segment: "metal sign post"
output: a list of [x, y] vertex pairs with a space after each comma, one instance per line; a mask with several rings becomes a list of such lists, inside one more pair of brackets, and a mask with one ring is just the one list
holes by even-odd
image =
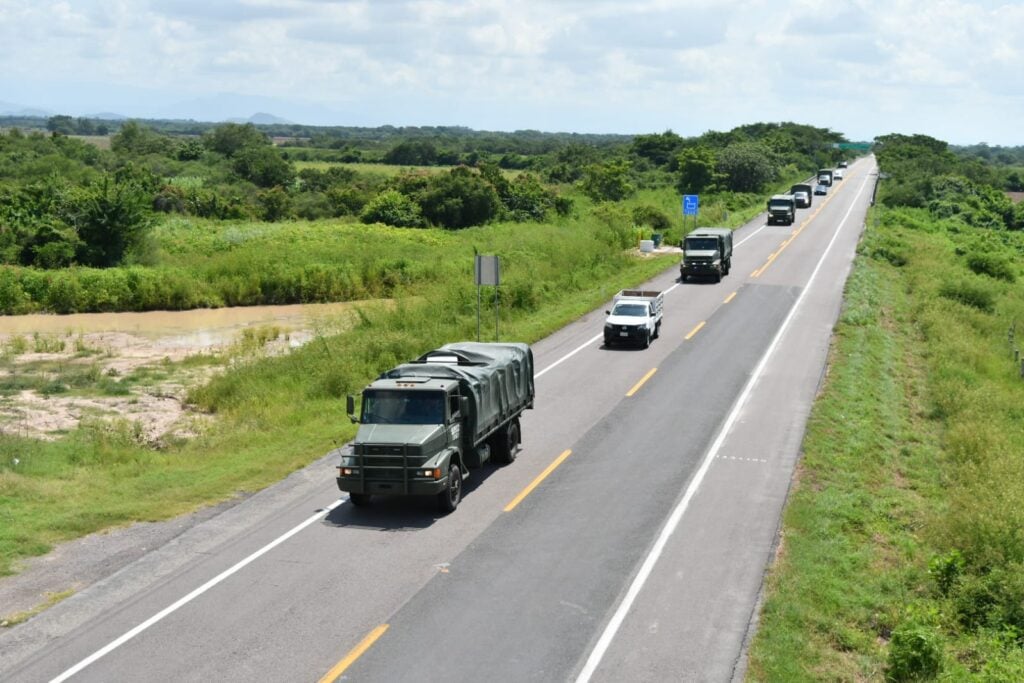
[[495, 286], [495, 341], [499, 340], [499, 305], [500, 283], [500, 266], [498, 257], [494, 255], [475, 254], [475, 283], [477, 287], [477, 341], [481, 341], [481, 285], [488, 285]]

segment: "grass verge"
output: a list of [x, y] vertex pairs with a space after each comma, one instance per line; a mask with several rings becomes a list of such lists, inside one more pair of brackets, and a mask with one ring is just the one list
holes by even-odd
[[1024, 533], [1024, 483], [1022, 413], [1024, 385], [1007, 350], [1007, 332], [1014, 320], [1024, 319], [1024, 293], [1013, 277], [978, 275], [971, 255], [980, 251], [997, 256], [1000, 263], [1018, 261], [1024, 242], [1019, 235], [994, 235], [953, 222], [938, 223], [917, 210], [888, 211], [881, 224], [868, 229], [847, 288], [847, 301], [835, 333], [827, 379], [810, 418], [802, 462], [785, 512], [779, 554], [769, 573], [759, 628], [752, 645], [747, 678], [754, 681], [885, 680], [1024, 681]]

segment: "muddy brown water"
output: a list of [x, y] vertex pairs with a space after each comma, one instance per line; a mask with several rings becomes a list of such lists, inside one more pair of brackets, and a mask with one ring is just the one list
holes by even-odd
[[302, 343], [318, 325], [344, 320], [355, 306], [369, 302], [341, 302], [338, 303], [260, 306], [189, 310], [107, 313], [88, 313], [61, 315], [49, 314], [36, 314], [0, 317], [0, 335], [84, 335], [113, 332], [126, 334], [148, 340], [158, 346], [190, 347], [197, 351], [221, 346], [234, 340], [240, 331], [246, 328], [273, 325], [292, 331], [294, 344]]

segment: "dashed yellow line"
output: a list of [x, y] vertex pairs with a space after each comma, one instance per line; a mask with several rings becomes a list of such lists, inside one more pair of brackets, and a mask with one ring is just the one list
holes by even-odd
[[729, 303], [738, 294], [735, 290], [734, 292], [733, 292], [727, 296], [723, 302], [725, 304]]
[[573, 452], [568, 449], [562, 453], [540, 474], [511, 501], [503, 510], [505, 512], [510, 512], [524, 499]]
[[319, 680], [319, 683], [332, 683], [338, 678], [388, 630], [389, 624], [382, 624], [369, 633], [365, 638]]
[[684, 340], [689, 340], [697, 334], [705, 325], [707, 321], [702, 321], [685, 336]]
[[626, 397], [632, 397], [643, 385], [647, 381], [657, 372], [657, 368], [653, 368], [647, 373], [627, 392]]

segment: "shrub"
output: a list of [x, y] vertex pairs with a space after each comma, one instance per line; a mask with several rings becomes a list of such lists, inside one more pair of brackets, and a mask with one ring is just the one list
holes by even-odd
[[981, 284], [963, 279], [945, 282], [940, 286], [939, 293], [942, 297], [977, 309], [984, 312], [989, 313], [994, 310], [995, 298], [992, 292]]
[[422, 227], [424, 223], [419, 206], [408, 197], [397, 190], [385, 190], [372, 199], [364, 208], [360, 215], [360, 220], [364, 223], [382, 223], [398, 227]]
[[1016, 278], [1012, 264], [1002, 256], [989, 252], [975, 252], [967, 255], [967, 265], [974, 273], [1009, 282], [1015, 282]]
[[942, 669], [942, 638], [933, 628], [912, 622], [900, 626], [893, 632], [889, 647], [889, 654], [886, 675], [887, 680], [896, 682], [929, 680], [935, 678]]

